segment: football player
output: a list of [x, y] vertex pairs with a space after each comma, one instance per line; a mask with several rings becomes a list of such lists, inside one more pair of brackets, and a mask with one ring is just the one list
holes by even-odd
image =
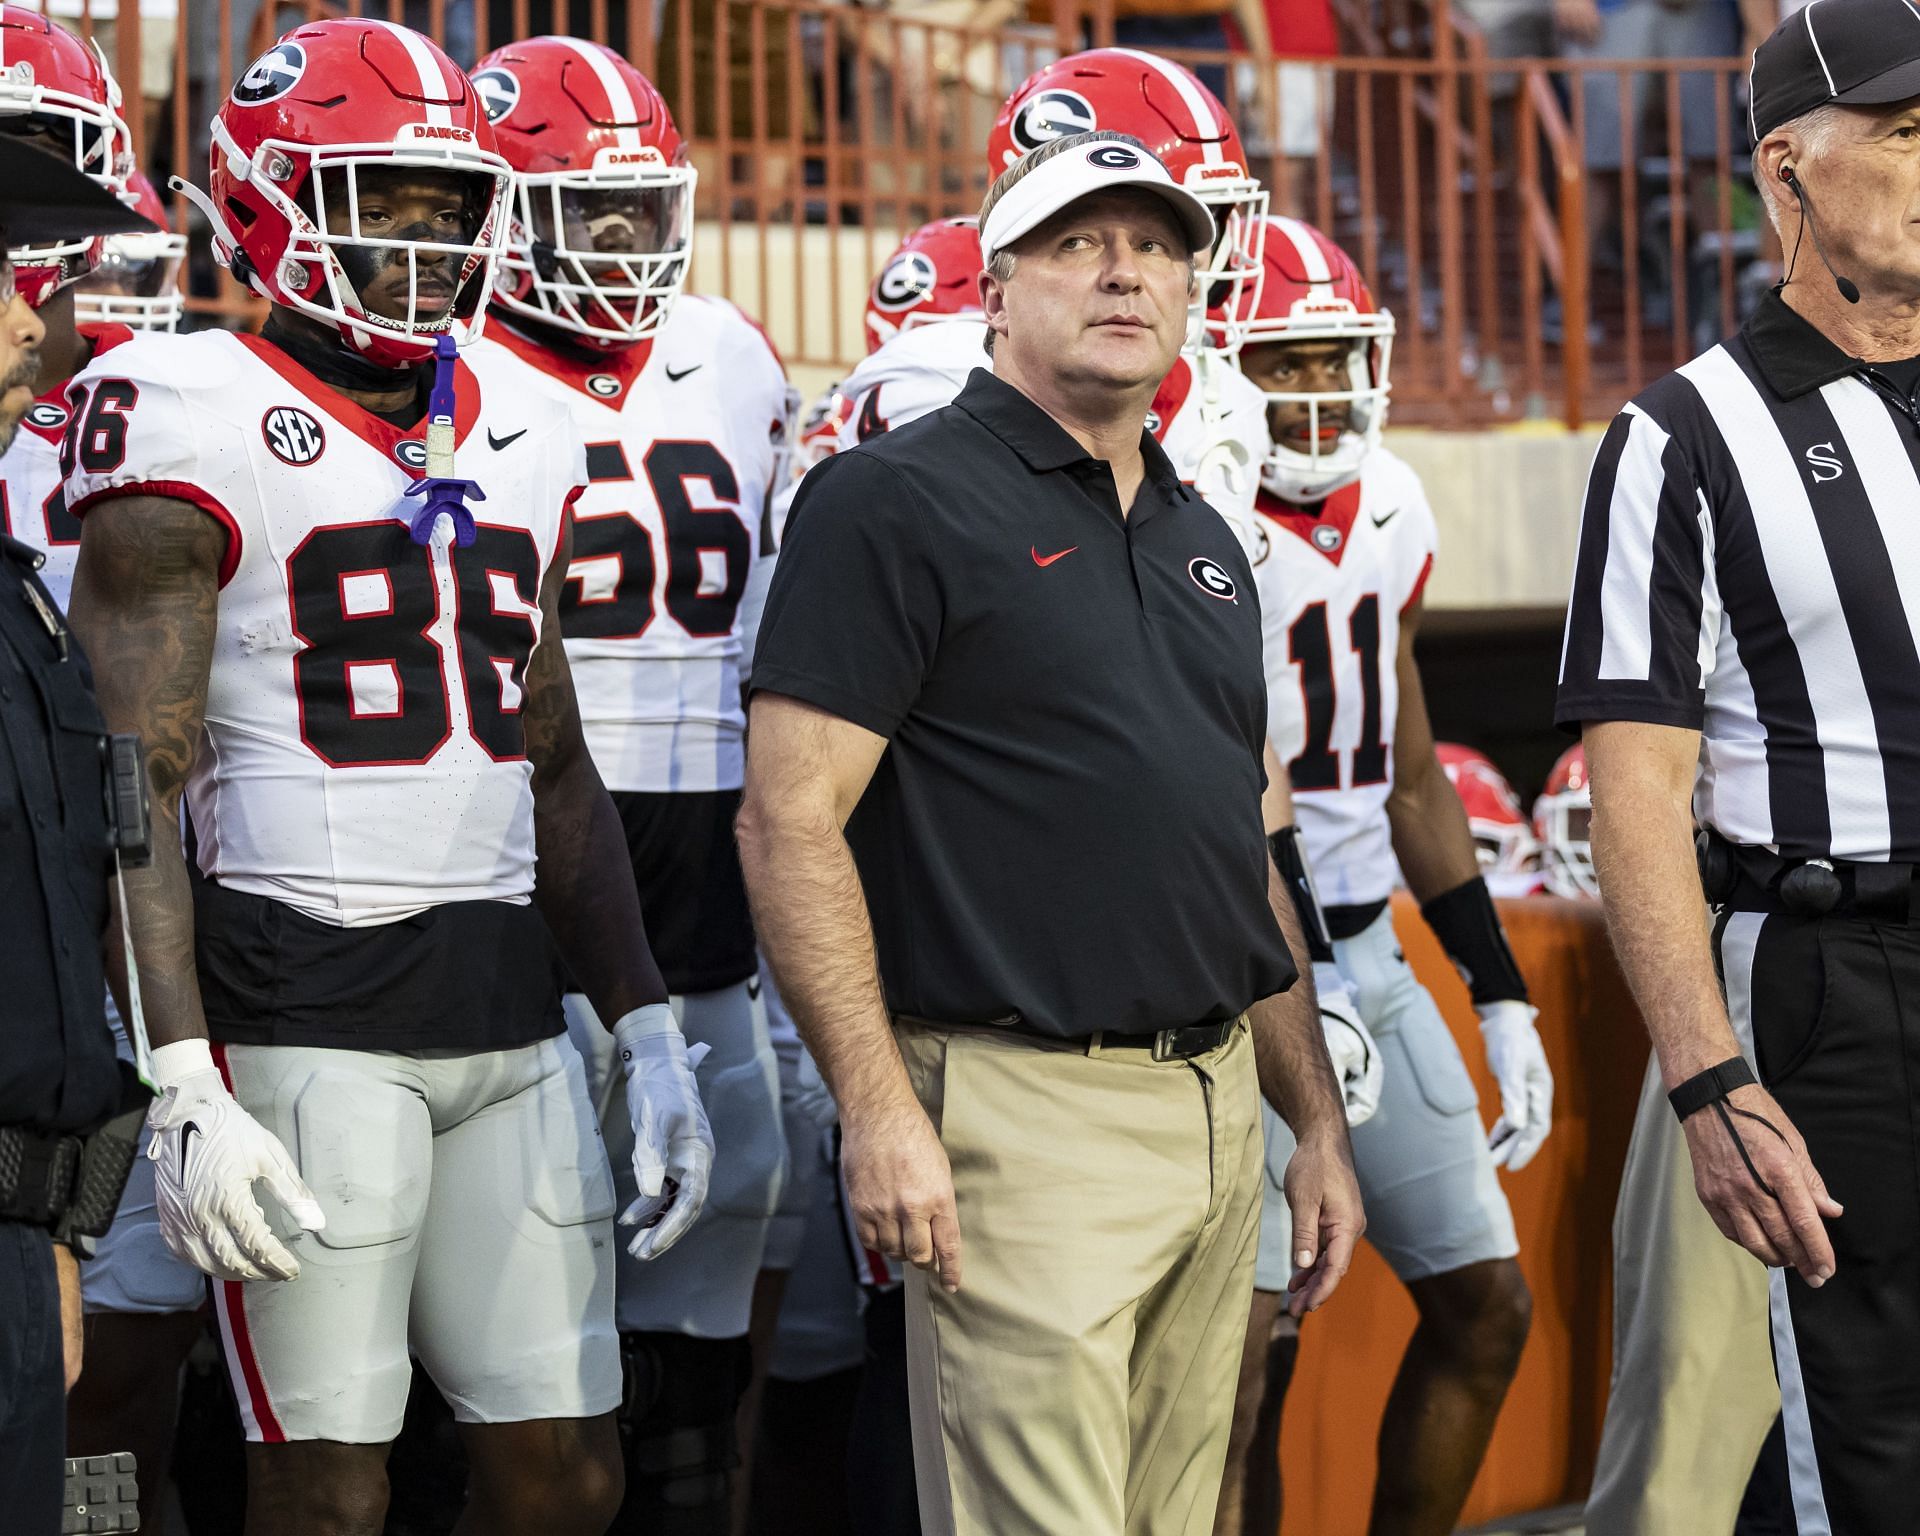
[[[171, 1448], [180, 1364], [200, 1331], [205, 1280], [168, 1250], [158, 1230], [151, 1165], [142, 1158], [131, 1171], [116, 1221], [80, 1274], [87, 1333], [83, 1372], [68, 1398], [68, 1448], [76, 1457], [132, 1450], [142, 1467], [164, 1466]], [[133, 334], [125, 325], [86, 315], [77, 297], [122, 241], [152, 241], [153, 236], [114, 236], [11, 251], [17, 287], [34, 307], [45, 329], [36, 395], [12, 447], [0, 461], [0, 529], [35, 546], [46, 558], [40, 573], [59, 606], [67, 607], [80, 540], [80, 527], [67, 509], [58, 454], [69, 416], [63, 398], [70, 379], [94, 357], [104, 357]], [[132, 169], [128, 128], [119, 115], [119, 90], [98, 53], [38, 13], [8, 4], [0, 12], [0, 132], [27, 139], [70, 160], [102, 186], [131, 201], [139, 179]], [[141, 1489], [142, 1523], [156, 1524], [164, 1478], [147, 1477]], [[126, 1054], [124, 1030], [109, 998], [108, 1016]]]
[[[732, 829], [743, 786], [743, 685], [772, 563], [767, 521], [770, 492], [784, 481], [794, 401], [780, 361], [761, 329], [727, 301], [685, 294], [696, 176], [662, 96], [631, 64], [605, 46], [569, 37], [540, 37], [502, 47], [481, 60], [474, 78], [514, 177], [514, 217], [488, 341], [523, 382], [569, 414], [587, 443], [587, 488], [574, 508], [574, 545], [558, 608], [589, 747], [618, 812], [631, 874], [657, 958], [688, 1039], [711, 1050], [698, 1072], [718, 1144], [711, 1196], [701, 1219], [666, 1260], [620, 1263], [616, 1307], [630, 1393], [625, 1409], [628, 1499], [614, 1529], [677, 1536], [725, 1536], [738, 1456], [734, 1421], [748, 1373], [751, 1297], [787, 1164], [776, 1065], [756, 988], [757, 955]], [[595, 1085], [612, 1070], [605, 1034], [576, 1006], [572, 1023]], [[605, 1126], [616, 1168], [626, 1128], [617, 1116]]]
[[[1259, 281], [1262, 270], [1256, 243], [1264, 231], [1265, 192], [1248, 172], [1239, 136], [1218, 100], [1187, 68], [1151, 53], [1115, 48], [1076, 53], [1037, 70], [1004, 104], [988, 139], [989, 180], [1030, 151], [1053, 138], [1097, 128], [1130, 133], [1160, 158], [1174, 175], [1213, 207], [1222, 236], [1198, 264], [1206, 302], [1218, 306]], [[1148, 423], [1186, 482], [1196, 487], [1251, 546], [1257, 521], [1251, 507], [1266, 443], [1263, 399], [1226, 362], [1219, 335], [1196, 323], [1192, 342], [1155, 396]], [[954, 400], [974, 368], [989, 367], [985, 322], [949, 307], [944, 325], [903, 325], [858, 367], [842, 388], [849, 402], [842, 445], [903, 424]], [[915, 233], [922, 246], [903, 245], [877, 278], [868, 312], [869, 333], [889, 322], [888, 296], [914, 294], [931, 269], [930, 295], [960, 292], [948, 270], [967, 256], [960, 232], [944, 221]], [[967, 299], [977, 307], [977, 236]]]
[[[486, 1531], [587, 1536], [607, 1528], [623, 1485], [614, 1414], [622, 1392], [613, 1314], [614, 1187], [578, 1055], [565, 1041], [548, 935], [615, 1035], [624, 1064], [639, 1199], [621, 1216], [640, 1254], [666, 1250], [699, 1213], [712, 1139], [620, 850], [621, 826], [583, 739], [557, 616], [585, 457], [571, 419], [495, 353], [452, 354], [477, 336], [505, 220], [509, 174], [469, 79], [425, 37], [383, 20], [328, 20], [295, 28], [246, 69], [214, 119], [206, 213], [219, 260], [273, 306], [263, 335], [140, 336], [96, 359], [68, 388], [67, 498], [84, 531], [72, 606], [110, 728], [143, 736], [155, 819], [154, 864], [125, 881], [153, 1048], [151, 1150], [164, 1239], [215, 1280], [215, 1310], [248, 1446], [248, 1530], [375, 1536], [386, 1504], [385, 1450], [401, 1425], [415, 1355], [453, 1408], [473, 1467], [466, 1522]], [[180, 853], [182, 795], [190, 805], [196, 879]]]
[[[1479, 1464], [1527, 1335], [1531, 1298], [1518, 1266], [1515, 1227], [1495, 1169], [1524, 1167], [1549, 1131], [1552, 1081], [1526, 992], [1481, 872], [1464, 810], [1437, 759], [1412, 645], [1437, 541], [1434, 519], [1416, 475], [1379, 443], [1387, 405], [1393, 318], [1377, 309], [1353, 262], [1319, 231], [1290, 219], [1270, 218], [1262, 247], [1265, 279], [1226, 312], [1241, 369], [1266, 394], [1271, 439], [1258, 502], [1265, 538], [1255, 564], [1265, 627], [1272, 743], [1287, 768], [1340, 972], [1386, 1060], [1379, 1112], [1352, 1132], [1371, 1241], [1409, 1290], [1420, 1315], [1382, 1421], [1371, 1530], [1378, 1534], [1451, 1532]], [[1290, 1272], [1284, 1199], [1271, 1179], [1235, 1434], [1220, 1530], [1272, 1530], [1279, 1519], [1274, 1440], [1292, 1343], [1271, 1331]], [[1388, 909], [1397, 861], [1428, 922], [1469, 983], [1503, 1106], [1490, 1138], [1482, 1130], [1473, 1083], [1437, 1007], [1403, 960]], [[1291, 1142], [1283, 1122], [1268, 1115], [1269, 1159]]]
[[1518, 897], [1537, 893], [1543, 886], [1540, 848], [1511, 784], [1492, 761], [1477, 750], [1457, 743], [1437, 742], [1436, 757], [1461, 800], [1475, 844], [1482, 874], [1496, 897]]
[[158, 233], [107, 237], [101, 263], [78, 284], [75, 311], [81, 324], [120, 323], [134, 330], [175, 331], [186, 309], [179, 279], [188, 246], [185, 234], [172, 232], [166, 208], [148, 178], [136, 168], [127, 179], [133, 207], [156, 226]]
[[1533, 810], [1533, 832], [1541, 848], [1546, 889], [1553, 894], [1567, 898], [1597, 900], [1600, 894], [1591, 851], [1592, 796], [1583, 745], [1576, 743], [1557, 758]]

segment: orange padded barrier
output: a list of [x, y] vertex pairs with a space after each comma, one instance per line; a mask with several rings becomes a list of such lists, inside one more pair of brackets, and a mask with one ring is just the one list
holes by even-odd
[[[1580, 1500], [1588, 1488], [1606, 1399], [1610, 1364], [1611, 1224], [1615, 1198], [1649, 1046], [1610, 949], [1598, 905], [1537, 897], [1500, 903], [1509, 936], [1540, 1011], [1539, 1025], [1556, 1081], [1554, 1129], [1527, 1169], [1501, 1178], [1514, 1208], [1524, 1270], [1535, 1297], [1531, 1336], [1462, 1524]], [[1284, 1536], [1364, 1536], [1370, 1503], [1378, 1422], [1416, 1313], [1384, 1263], [1365, 1247], [1333, 1301], [1307, 1322], [1283, 1428]], [[1393, 904], [1397, 930], [1411, 964], [1440, 1003], [1480, 1089], [1483, 1117], [1490, 1126], [1500, 1106], [1466, 990], [1404, 892]]]

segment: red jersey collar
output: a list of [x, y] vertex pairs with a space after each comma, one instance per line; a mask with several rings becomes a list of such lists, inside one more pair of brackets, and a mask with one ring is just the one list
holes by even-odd
[[1334, 565], [1339, 565], [1350, 542], [1352, 530], [1360, 508], [1361, 483], [1357, 480], [1331, 493], [1314, 509], [1284, 501], [1262, 486], [1256, 495], [1256, 507], [1261, 513], [1302, 540]]
[[[402, 468], [408, 467], [394, 453], [401, 442], [410, 440], [424, 443], [427, 420], [425, 413], [412, 429], [399, 429], [325, 383], [272, 342], [252, 333], [236, 333], [236, 339], [260, 360], [328, 414]], [[455, 367], [455, 444], [462, 444], [478, 421], [481, 407], [479, 382], [464, 360], [457, 357]]]
[[587, 359], [574, 352], [562, 352], [525, 337], [506, 324], [496, 321], [494, 328], [487, 333], [513, 353], [548, 376], [617, 411], [622, 408], [626, 397], [644, 372], [651, 356], [653, 340], [652, 336], [630, 346], [603, 351]]

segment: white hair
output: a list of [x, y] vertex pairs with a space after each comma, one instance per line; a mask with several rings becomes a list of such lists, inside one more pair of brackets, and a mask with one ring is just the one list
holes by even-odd
[[[1829, 153], [1842, 122], [1845, 109], [1837, 103], [1825, 103], [1776, 127], [1765, 137], [1770, 138], [1779, 133], [1792, 132], [1799, 140], [1799, 156], [1803, 163], [1816, 161]], [[1784, 241], [1783, 218], [1789, 211], [1798, 212], [1798, 201], [1786, 185], [1766, 176], [1757, 153], [1753, 162], [1753, 176], [1775, 231]]]

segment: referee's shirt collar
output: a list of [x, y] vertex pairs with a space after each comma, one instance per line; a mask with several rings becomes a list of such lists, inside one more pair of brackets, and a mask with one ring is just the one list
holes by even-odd
[[1766, 294], [1744, 327], [1745, 338], [1769, 386], [1783, 399], [1794, 399], [1836, 380], [1854, 375], [1862, 365], [1788, 305], [1776, 290]]
[[[1012, 449], [1036, 473], [1045, 473], [1089, 463], [1111, 473], [1105, 461], [1097, 459], [1048, 413], [1022, 391], [983, 368], [976, 368], [954, 403]], [[1146, 481], [1154, 485], [1164, 500], [1173, 501], [1191, 497], [1164, 450], [1143, 424], [1141, 444]], [[1141, 513], [1149, 509], [1143, 504], [1136, 504]]]

